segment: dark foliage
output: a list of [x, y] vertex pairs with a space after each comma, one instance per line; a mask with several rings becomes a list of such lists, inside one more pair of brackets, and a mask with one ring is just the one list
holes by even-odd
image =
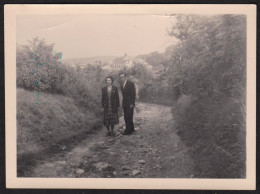
[[181, 138], [190, 146], [196, 165], [198, 177], [237, 178], [245, 177], [245, 139], [246, 128], [245, 124], [246, 84], [246, 17], [242, 15], [202, 16], [185, 15], [176, 15], [176, 24], [169, 34], [179, 39], [179, 42], [172, 51], [170, 62], [164, 63], [165, 69], [161, 76], [168, 77], [169, 81], [173, 87], [177, 88], [181, 95], [174, 107], [174, 111], [175, 115], [179, 115], [176, 123]]

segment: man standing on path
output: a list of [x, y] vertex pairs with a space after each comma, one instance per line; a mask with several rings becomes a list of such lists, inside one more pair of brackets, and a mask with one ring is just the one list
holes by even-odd
[[133, 114], [134, 112], [135, 102], [136, 94], [135, 87], [134, 83], [128, 80], [125, 72], [124, 74], [123, 72], [119, 74], [120, 78], [121, 89], [123, 98], [122, 102], [122, 106], [124, 111], [124, 116], [125, 124], [126, 128], [123, 134], [124, 135], [128, 135], [134, 132]]

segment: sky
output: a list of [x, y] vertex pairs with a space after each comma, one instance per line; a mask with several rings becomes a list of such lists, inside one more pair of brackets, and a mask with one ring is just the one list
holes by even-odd
[[91, 14], [87, 15], [17, 15], [16, 32], [17, 45], [26, 44], [35, 37], [44, 38], [49, 43], [54, 43], [55, 45], [54, 49], [58, 52], [63, 52], [63, 59], [76, 58], [83, 58], [101, 56], [122, 56], [126, 54], [129, 56], [135, 56], [141, 54], [147, 54], [154, 51], [163, 52], [167, 46], [174, 44], [176, 40], [168, 36], [167, 29], [171, 29], [172, 21], [168, 16], [160, 15], [120, 15]]

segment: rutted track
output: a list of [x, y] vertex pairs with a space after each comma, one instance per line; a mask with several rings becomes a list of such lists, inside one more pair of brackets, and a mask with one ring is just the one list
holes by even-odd
[[106, 130], [104, 129], [94, 134], [90, 134], [84, 139], [70, 149], [66, 149], [62, 151], [48, 154], [35, 161], [35, 165], [23, 176], [30, 177], [101, 177], [105, 178], [114, 177], [138, 177], [153, 178], [151, 177], [164, 178], [188, 178], [193, 176], [193, 162], [189, 155], [186, 147], [179, 138], [174, 128], [174, 120], [172, 116], [170, 107], [152, 104], [142, 103], [137, 103], [136, 111], [134, 116], [136, 132], [132, 135], [126, 136], [121, 135], [123, 128], [123, 119], [120, 117], [120, 123], [116, 129], [117, 135], [114, 137], [107, 137], [105, 134]]

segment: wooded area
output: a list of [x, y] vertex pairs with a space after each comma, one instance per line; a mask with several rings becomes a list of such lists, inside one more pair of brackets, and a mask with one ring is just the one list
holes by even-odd
[[245, 152], [246, 124], [246, 17], [242, 15], [227, 15], [207, 17], [208, 16], [182, 15], [176, 15], [177, 23], [172, 29], [169, 34], [178, 38], [179, 42], [172, 51], [171, 60], [165, 64], [166, 71], [161, 76], [168, 78], [170, 86], [179, 88], [181, 95], [174, 106], [173, 111], [177, 117], [176, 127], [178, 128], [180, 137], [191, 147], [198, 174], [202, 177], [232, 178], [245, 177], [245, 166], [246, 156]]

